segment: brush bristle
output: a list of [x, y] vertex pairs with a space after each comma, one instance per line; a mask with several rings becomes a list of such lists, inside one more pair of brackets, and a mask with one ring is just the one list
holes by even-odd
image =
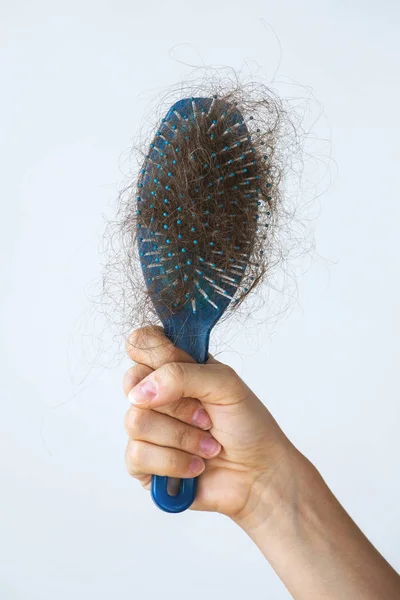
[[139, 248], [145, 279], [151, 296], [174, 312], [187, 305], [194, 312], [205, 303], [220, 309], [221, 298], [224, 305], [233, 300], [237, 303], [261, 275], [256, 253], [260, 251], [257, 244], [260, 238], [265, 237], [273, 204], [271, 192], [272, 182], [268, 166], [269, 155], [257, 145], [257, 135], [253, 136], [237, 105], [214, 97], [185, 99], [176, 103], [162, 121], [142, 167], [137, 196], [137, 223]]

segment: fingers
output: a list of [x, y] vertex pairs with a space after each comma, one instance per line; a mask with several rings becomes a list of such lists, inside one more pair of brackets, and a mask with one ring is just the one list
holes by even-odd
[[144, 364], [155, 370], [164, 364], [170, 362], [196, 362], [185, 352], [175, 347], [171, 341], [165, 336], [162, 327], [150, 326], [135, 331], [129, 336], [126, 347], [128, 355], [134, 362]]
[[143, 441], [129, 441], [126, 453], [126, 464], [128, 472], [133, 476], [144, 481], [148, 473], [164, 476], [179, 478], [191, 478], [200, 475], [205, 468], [205, 464], [202, 458], [194, 456], [182, 451], [174, 449], [162, 447]]
[[221, 446], [209, 433], [181, 422], [169, 416], [152, 411], [148, 411], [132, 406], [127, 412], [125, 418], [125, 427], [128, 434], [132, 441], [139, 442], [145, 441], [159, 446], [177, 449], [187, 453], [200, 456], [204, 458], [211, 458], [216, 456], [221, 451]]
[[244, 401], [253, 394], [239, 377], [234, 370], [227, 366], [219, 363], [215, 364], [199, 365], [191, 363], [182, 363], [172, 362], [164, 365], [149, 375], [131, 390], [128, 397], [132, 403], [143, 408], [157, 409], [177, 401], [182, 397], [196, 397], [204, 404], [231, 405]]
[[127, 413], [125, 425], [130, 437], [126, 453], [126, 462], [129, 473], [140, 480], [145, 488], [149, 487], [152, 473], [173, 478], [185, 478], [197, 476], [205, 469], [204, 460], [218, 456], [222, 446], [205, 430], [211, 429], [211, 420], [200, 401], [232, 403], [241, 401], [249, 391], [245, 385], [231, 369], [218, 363], [211, 357], [206, 367], [216, 369], [204, 371], [205, 367], [197, 365], [187, 353], [175, 347], [164, 334], [162, 328], [148, 327], [132, 333], [128, 341], [127, 348], [130, 358], [139, 364], [129, 369], [124, 378], [124, 392], [131, 401], [146, 400], [139, 406], [132, 406]]
[[[212, 425], [211, 420], [209, 416], [202, 406], [198, 399], [191, 398], [180, 398], [169, 405], [165, 405], [157, 408], [157, 411], [163, 413], [188, 424], [193, 425], [201, 429], [206, 430], [210, 429]], [[128, 370], [124, 376], [123, 387], [125, 395], [128, 396], [133, 387], [139, 383], [148, 375], [152, 373], [152, 369], [144, 365], [135, 365]]]

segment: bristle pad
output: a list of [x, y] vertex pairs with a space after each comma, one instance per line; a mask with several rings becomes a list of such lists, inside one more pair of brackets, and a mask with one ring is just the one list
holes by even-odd
[[138, 243], [143, 272], [152, 299], [175, 313], [185, 307], [195, 313], [205, 307], [223, 311], [231, 301], [240, 298], [240, 285], [248, 263], [251, 259], [254, 240], [258, 224], [258, 198], [261, 192], [263, 166], [254, 147], [247, 127], [238, 108], [215, 97], [185, 99], [175, 103], [161, 123], [142, 168], [138, 187], [137, 210]]

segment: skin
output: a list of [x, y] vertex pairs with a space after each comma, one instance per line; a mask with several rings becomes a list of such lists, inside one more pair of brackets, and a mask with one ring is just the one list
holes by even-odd
[[162, 329], [153, 327], [139, 330], [132, 334], [127, 345], [128, 354], [136, 364], [127, 371], [123, 383], [124, 391], [132, 405], [126, 413], [125, 427], [129, 437], [126, 453], [126, 464], [129, 473], [149, 490], [152, 473], [177, 478], [199, 477], [198, 491], [192, 509], [219, 512], [229, 517], [251, 537], [296, 600], [400, 600], [400, 577], [370, 543], [335, 498], [316, 469], [291, 443], [263, 404], [231, 368], [211, 358], [206, 365], [198, 365], [184, 352], [176, 348], [163, 334]]

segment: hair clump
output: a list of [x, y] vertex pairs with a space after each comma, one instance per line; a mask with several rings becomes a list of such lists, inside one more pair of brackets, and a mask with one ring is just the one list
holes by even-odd
[[[121, 315], [123, 329], [156, 322], [156, 316], [151, 298], [153, 285], [145, 280], [140, 266], [138, 248], [143, 230], [160, 232], [168, 243], [171, 256], [181, 253], [179, 275], [173, 288], [161, 293], [160, 300], [166, 304], [179, 310], [187, 301], [194, 278], [187, 264], [195, 271], [200, 261], [212, 265], [218, 273], [225, 273], [225, 287], [234, 300], [230, 303], [228, 312], [238, 307], [252, 290], [263, 282], [282, 259], [281, 245], [279, 240], [280, 222], [286, 210], [283, 204], [285, 178], [296, 143], [295, 130], [283, 100], [262, 84], [233, 82], [212, 77], [186, 89], [181, 87], [169, 93], [159, 105], [155, 121], [134, 149], [136, 168], [120, 194], [117, 218], [108, 226], [109, 252], [103, 280], [104, 291], [115, 322], [115, 310]], [[184, 97], [192, 99], [192, 120], [177, 110], [170, 120], [164, 117]], [[164, 140], [163, 145], [156, 146], [159, 139]]]

